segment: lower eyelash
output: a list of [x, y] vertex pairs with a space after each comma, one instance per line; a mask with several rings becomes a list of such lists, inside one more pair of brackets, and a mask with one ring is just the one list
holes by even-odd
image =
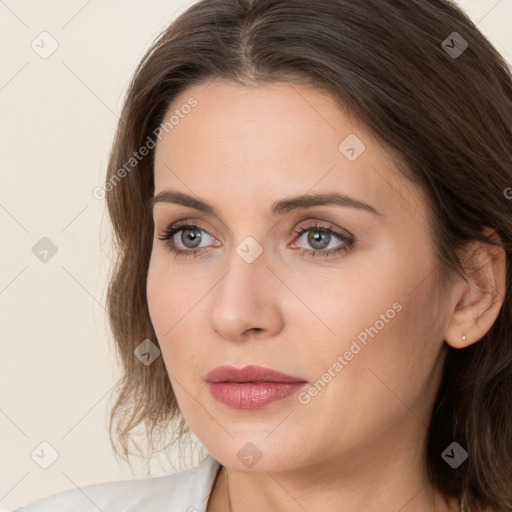
[[[342, 233], [329, 227], [314, 224], [312, 225], [299, 227], [294, 233], [299, 237], [305, 232], [314, 230], [328, 234], [333, 235], [341, 240], [345, 245], [335, 249], [323, 250], [314, 250], [301, 248], [295, 249], [300, 253], [306, 253], [314, 257], [327, 257], [331, 255], [352, 249], [354, 245], [355, 241]], [[207, 248], [194, 249], [186, 250], [176, 247], [171, 240], [174, 234], [186, 228], [205, 232], [207, 231], [194, 224], [181, 224], [166, 229], [163, 235], [157, 238], [165, 243], [169, 249], [176, 255], [186, 257], [198, 255]]]

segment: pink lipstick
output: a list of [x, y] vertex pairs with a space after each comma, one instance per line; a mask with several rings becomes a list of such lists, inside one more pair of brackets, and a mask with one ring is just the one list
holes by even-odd
[[239, 369], [229, 366], [220, 366], [209, 372], [206, 378], [210, 392], [215, 399], [224, 404], [237, 409], [254, 409], [263, 407], [273, 402], [287, 397], [293, 394], [309, 382], [301, 378], [290, 376], [276, 370], [253, 365], [249, 365]]

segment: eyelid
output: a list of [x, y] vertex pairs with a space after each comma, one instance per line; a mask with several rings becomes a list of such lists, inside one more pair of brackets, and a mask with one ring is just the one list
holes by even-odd
[[342, 239], [351, 239], [355, 241], [355, 236], [350, 232], [344, 228], [340, 228], [329, 222], [319, 221], [306, 221], [306, 224], [299, 224], [294, 230], [295, 233], [301, 235], [305, 232], [316, 228], [319, 231], [324, 230], [322, 231], [328, 232], [334, 234]]
[[[352, 234], [347, 231], [336, 227], [330, 222], [315, 220], [317, 221], [301, 221], [292, 229], [292, 234], [296, 235], [295, 239], [299, 238], [303, 232], [313, 228], [324, 229], [327, 231], [332, 231], [336, 236], [354, 238]], [[163, 236], [170, 231], [174, 231], [174, 233], [179, 232], [180, 228], [184, 228], [193, 226], [198, 228], [208, 234], [209, 236], [218, 240], [218, 237], [208, 229], [201, 225], [201, 221], [197, 221], [192, 218], [186, 218], [184, 219], [166, 224], [163, 230]], [[298, 232], [302, 229], [302, 233]]]
[[187, 218], [182, 220], [165, 224], [165, 227], [163, 228], [164, 234], [168, 231], [183, 228], [190, 226], [195, 226], [206, 233], [213, 238], [218, 239], [218, 237], [214, 234], [210, 228], [206, 228], [202, 225], [200, 221], [197, 221], [192, 218]]

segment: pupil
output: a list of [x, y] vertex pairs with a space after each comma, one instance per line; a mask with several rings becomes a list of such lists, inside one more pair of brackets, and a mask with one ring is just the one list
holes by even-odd
[[[319, 231], [316, 231], [311, 234], [308, 241], [312, 246], [317, 248], [318, 249], [324, 248], [328, 245], [328, 241], [327, 244], [322, 244], [322, 238], [324, 243], [329, 236], [329, 234], [328, 233], [324, 233]], [[320, 242], [320, 246], [319, 248], [316, 244]]]
[[[201, 239], [201, 235], [199, 234], [194, 234], [199, 232], [193, 229], [187, 229], [183, 231], [183, 236], [184, 234], [185, 238], [184, 240], [182, 235], [182, 241], [186, 247], [195, 247], [200, 243]], [[198, 242], [194, 245], [190, 246], [187, 243], [187, 241]]]

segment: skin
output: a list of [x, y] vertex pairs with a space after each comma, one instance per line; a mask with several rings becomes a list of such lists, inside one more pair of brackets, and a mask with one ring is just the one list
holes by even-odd
[[[179, 204], [160, 202], [154, 206], [155, 235], [147, 282], [149, 312], [179, 406], [192, 431], [221, 465], [207, 511], [285, 511], [440, 511], [461, 509], [455, 500], [449, 509], [429, 487], [423, 471], [422, 448], [448, 344], [458, 349], [478, 341], [489, 329], [498, 315], [505, 289], [505, 252], [483, 248], [477, 255], [481, 267], [468, 282], [460, 280], [447, 292], [445, 304], [440, 304], [440, 284], [433, 280], [433, 257], [427, 223], [427, 210], [420, 190], [399, 176], [389, 152], [327, 94], [308, 86], [282, 82], [247, 87], [216, 81], [188, 88], [171, 104], [167, 116], [193, 96], [199, 104], [157, 143], [155, 159], [155, 195], [165, 189], [186, 193], [212, 204], [221, 214], [217, 217]], [[205, 381], [206, 373], [220, 365], [259, 364], [314, 383], [348, 350], [358, 334], [376, 323], [397, 302], [403, 307], [364, 346], [308, 404], [302, 404], [295, 395], [254, 410], [237, 410], [213, 400]], [[272, 217], [270, 205], [283, 197], [333, 190], [374, 206], [382, 215], [344, 206], [319, 206]], [[203, 253], [193, 257], [175, 256], [160, 238], [168, 226], [184, 219], [201, 227]], [[317, 230], [298, 236], [293, 229], [313, 222], [354, 236], [354, 247], [327, 257], [312, 256], [311, 238]], [[349, 134], [355, 134], [367, 147], [357, 159], [351, 162], [337, 148]], [[235, 250], [250, 235], [261, 245], [262, 255], [249, 264]], [[263, 456], [250, 469], [236, 456], [239, 450], [251, 441]], [[179, 248], [191, 251], [194, 244], [184, 245], [182, 232], [172, 237]], [[328, 249], [346, 245], [332, 234]]]

